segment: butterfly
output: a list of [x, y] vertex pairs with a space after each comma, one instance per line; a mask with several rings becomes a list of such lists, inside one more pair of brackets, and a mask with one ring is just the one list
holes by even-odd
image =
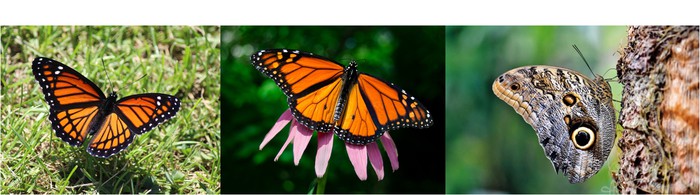
[[492, 84], [492, 88], [495, 95], [515, 109], [527, 123], [531, 125], [537, 134], [539, 143], [543, 148], [546, 156], [552, 163], [557, 173], [562, 172], [568, 177], [570, 183], [580, 183], [594, 175], [601, 169], [614, 145], [616, 135], [615, 128], [615, 114], [610, 86], [600, 75], [591, 80], [583, 74], [566, 68], [542, 65], [518, 67], [508, 71], [497, 77]]
[[56, 134], [59, 138], [73, 146], [81, 146], [86, 140], [88, 134], [93, 135], [87, 147], [88, 153], [96, 157], [107, 158], [127, 148], [137, 134], [142, 134], [152, 129], [157, 125], [173, 117], [180, 110], [180, 100], [174, 96], [156, 93], [138, 94], [122, 98], [118, 100], [115, 92], [111, 92], [108, 97], [92, 82], [71, 67], [49, 58], [39, 57], [34, 59], [32, 66], [33, 73], [41, 88], [50, 109], [49, 119]]
[[251, 62], [256, 69], [275, 81], [288, 98], [288, 104], [296, 120], [304, 126], [319, 132], [328, 132], [332, 130], [341, 139], [350, 144], [363, 145], [373, 142], [385, 132], [390, 130], [407, 127], [420, 128], [427, 128], [432, 125], [433, 121], [429, 111], [413, 96], [409, 95], [406, 91], [393, 84], [357, 70], [357, 64], [354, 60], [346, 67], [332, 60], [309, 53], [296, 50], [278, 49], [256, 51], [251, 57]]

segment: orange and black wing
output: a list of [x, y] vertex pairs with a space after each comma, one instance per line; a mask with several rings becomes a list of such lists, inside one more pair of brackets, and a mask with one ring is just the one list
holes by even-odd
[[397, 86], [392, 83], [390, 84], [378, 78], [365, 74], [360, 74], [355, 84], [351, 87], [343, 116], [340, 120], [340, 126], [334, 131], [340, 138], [349, 143], [365, 145], [374, 141], [385, 132], [390, 130], [407, 127], [420, 128], [426, 128], [432, 125], [433, 121], [429, 111], [416, 99]]
[[33, 74], [41, 87], [46, 101], [50, 108], [50, 112], [49, 119], [56, 134], [60, 138], [71, 145], [78, 146], [84, 142], [87, 135], [90, 131], [91, 126], [95, 121], [100, 108], [98, 107], [105, 99], [105, 95], [95, 84], [73, 69], [57, 61], [48, 58], [38, 57], [33, 61], [32, 66]]
[[107, 115], [103, 123], [97, 131], [90, 142], [87, 150], [91, 155], [106, 158], [111, 156], [125, 149], [133, 140], [134, 135], [144, 133], [152, 129], [159, 124], [173, 117], [180, 110], [180, 100], [176, 97], [164, 94], [151, 93], [147, 94], [141, 94], [125, 97], [116, 102], [113, 112]]
[[152, 129], [157, 125], [173, 117], [180, 109], [180, 100], [176, 97], [167, 94], [151, 93], [146, 94], [141, 94], [129, 96], [121, 99], [116, 103], [116, 112], [121, 118], [125, 119], [127, 125], [137, 134], [142, 134]]
[[321, 132], [326, 132], [332, 130], [335, 125], [333, 118], [335, 108], [344, 82], [342, 77], [344, 70], [343, 66], [329, 59], [309, 53], [294, 50], [278, 49], [271, 50], [263, 50], [256, 53], [251, 56], [251, 60], [255, 68], [267, 76], [274, 80], [288, 98], [288, 103], [291, 110], [297, 121], [309, 128]]
[[125, 121], [115, 113], [111, 113], [106, 116], [104, 121], [98, 129], [89, 143], [87, 149], [88, 153], [96, 157], [107, 158], [125, 149], [133, 140], [134, 134], [128, 127]]

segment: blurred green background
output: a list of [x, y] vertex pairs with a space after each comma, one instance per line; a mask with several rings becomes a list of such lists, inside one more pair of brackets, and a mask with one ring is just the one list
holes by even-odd
[[[508, 70], [525, 65], [551, 65], [569, 68], [592, 78], [592, 74], [571, 45], [576, 44], [581, 50], [595, 73], [611, 79], [616, 76], [614, 67], [619, 56], [617, 52], [626, 42], [626, 27], [576, 27], [572, 26], [562, 27], [545, 26], [541, 27], [497, 27], [446, 27], [446, 34], [446, 116], [446, 170], [446, 193], [609, 193], [612, 188], [611, 172], [617, 165], [617, 152], [614, 148], [605, 166], [593, 177], [581, 184], [570, 184], [562, 173], [557, 175], [551, 163], [545, 156], [532, 127], [528, 124], [508, 105], [493, 94], [491, 86], [497, 76]], [[618, 83], [610, 82], [613, 89], [614, 99], [619, 101], [621, 88]], [[620, 104], [614, 102], [618, 111]]]
[[343, 142], [336, 138], [327, 173], [326, 193], [443, 193], [445, 176], [444, 147], [444, 70], [445, 50], [444, 27], [222, 27], [222, 109], [222, 193], [307, 193], [316, 176], [314, 166], [317, 145], [316, 135], [311, 139], [298, 167], [294, 166], [290, 145], [277, 162], [272, 161], [288, 136], [288, 127], [283, 130], [262, 150], [257, 150], [265, 135], [279, 117], [288, 107], [286, 97], [273, 81], [256, 70], [250, 63], [250, 55], [261, 49], [282, 48], [302, 50], [333, 59], [345, 66], [352, 60], [357, 60], [359, 71], [368, 73], [398, 85], [417, 98], [430, 110], [434, 118], [434, 125], [428, 129], [401, 129], [390, 132], [398, 148], [400, 168], [393, 174], [388, 159], [383, 151], [385, 175], [384, 180], [379, 182], [372, 168], [368, 166], [368, 180], [363, 182], [358, 179], [348, 158]]

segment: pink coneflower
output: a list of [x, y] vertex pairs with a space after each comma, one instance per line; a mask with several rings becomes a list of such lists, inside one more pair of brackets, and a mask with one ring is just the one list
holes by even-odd
[[[309, 142], [314, 132], [296, 121], [288, 108], [280, 117], [265, 137], [259, 148], [260, 150], [291, 121], [291, 126], [289, 135], [285, 143], [280, 150], [274, 160], [277, 161], [279, 157], [288, 145], [293, 142], [293, 153], [295, 166], [299, 164], [301, 157]], [[383, 162], [380, 150], [376, 142], [365, 145], [361, 145], [345, 144], [348, 155], [350, 160], [359, 179], [363, 181], [367, 179], [367, 158], [378, 176], [378, 180], [382, 180], [384, 175]], [[332, 151], [333, 141], [333, 132], [324, 133], [318, 132], [318, 145], [315, 163], [315, 170], [318, 178], [322, 178], [325, 174]], [[386, 132], [380, 138], [383, 146], [389, 157], [393, 171], [397, 170], [399, 166], [398, 161], [398, 155], [396, 147], [388, 132]]]

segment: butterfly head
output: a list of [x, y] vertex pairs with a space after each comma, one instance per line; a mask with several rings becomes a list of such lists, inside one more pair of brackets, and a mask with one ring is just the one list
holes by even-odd
[[344, 78], [342, 78], [346, 81], [350, 81], [348, 82], [351, 83], [357, 80], [358, 74], [357, 67], [358, 65], [356, 61], [354, 60], [352, 60], [349, 65], [350, 66], [345, 67], [344, 74]]
[[111, 112], [112, 112], [113, 108], [112, 104], [113, 106], [117, 101], [117, 97], [118, 99], [116, 92], [110, 92], [109, 96], [103, 101], [102, 100], [101, 107], [104, 108], [100, 110], [100, 115], [102, 115], [101, 117], [105, 116], [106, 115]]
[[358, 65], [356, 61], [354, 60], [352, 60], [349, 65], [349, 67], [356, 68], [357, 68]]

